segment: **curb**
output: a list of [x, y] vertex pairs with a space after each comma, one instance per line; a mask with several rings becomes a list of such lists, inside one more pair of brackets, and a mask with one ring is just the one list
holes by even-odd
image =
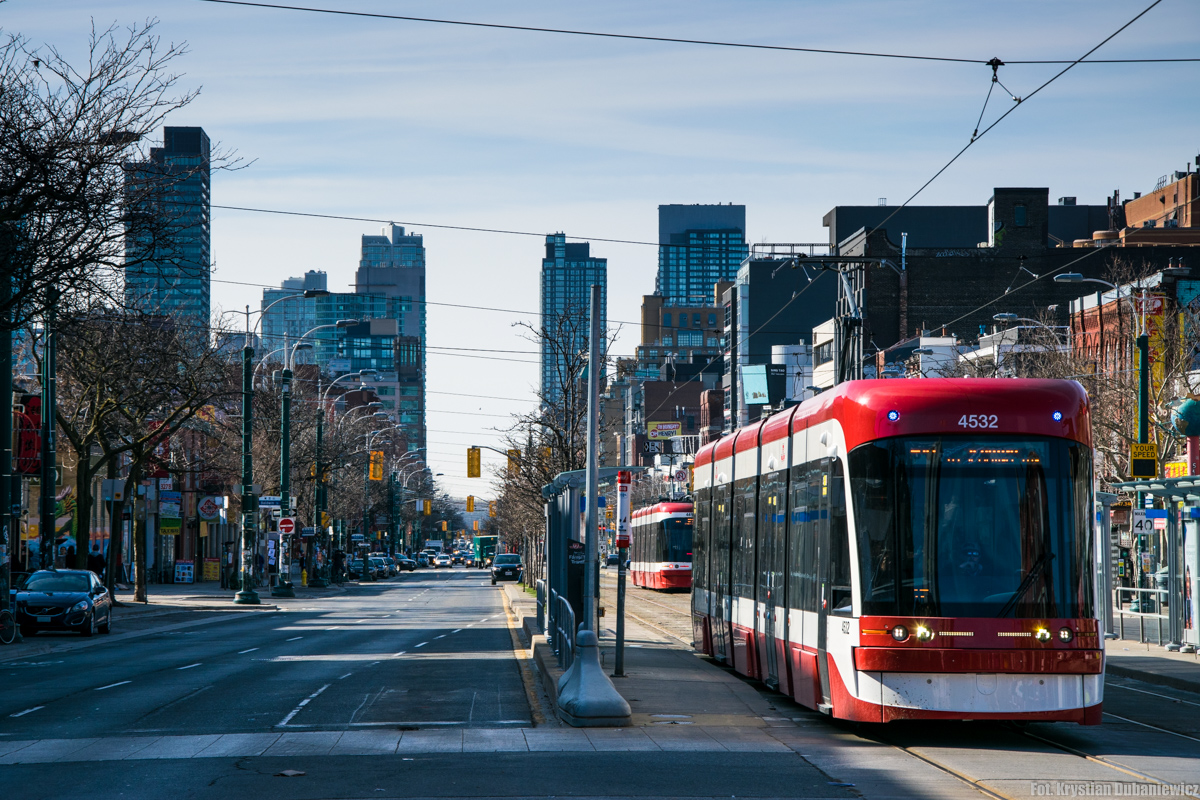
[[1105, 671], [1117, 676], [1141, 681], [1147, 683], [1173, 688], [1193, 693], [1200, 693], [1200, 681], [1190, 681], [1172, 676], [1159, 674], [1116, 665], [1110, 662], [1105, 664]]

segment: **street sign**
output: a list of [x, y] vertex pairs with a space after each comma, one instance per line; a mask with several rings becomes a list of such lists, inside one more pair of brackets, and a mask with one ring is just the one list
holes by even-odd
[[1130, 462], [1129, 474], [1132, 479], [1146, 479], [1158, 477], [1157, 452], [1156, 445], [1152, 443], [1135, 443], [1130, 446]]
[[303, 537], [315, 537], [316, 533], [316, 527], [304, 527], [301, 533]]
[[[1153, 526], [1147, 523], [1147, 516], [1145, 510], [1133, 509], [1131, 516], [1131, 527], [1130, 532], [1132, 537], [1150, 533]], [[1122, 545], [1126, 547], [1132, 545]]]
[[295, 529], [295, 522], [294, 518], [288, 517], [284, 517], [279, 520], [278, 527], [279, 532], [283, 534], [292, 534]]
[[217, 518], [219, 515], [221, 506], [215, 497], [207, 496], [202, 499], [197, 505], [197, 512], [201, 519], [210, 520]]
[[259, 497], [258, 503], [260, 508], [275, 507], [279, 507], [281, 503], [281, 496], [263, 495]]

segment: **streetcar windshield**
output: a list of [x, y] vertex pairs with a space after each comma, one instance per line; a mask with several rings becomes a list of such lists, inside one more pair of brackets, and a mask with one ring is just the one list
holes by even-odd
[[1090, 452], [1080, 443], [1055, 438], [943, 436], [887, 439], [863, 445], [849, 454], [849, 468], [854, 505], [864, 614], [1036, 618], [1076, 618], [1093, 616], [1089, 544]]
[[692, 559], [693, 525], [693, 517], [675, 518], [666, 520], [662, 523], [664, 532], [664, 550], [661, 560], [665, 562], [676, 563], [690, 563]]

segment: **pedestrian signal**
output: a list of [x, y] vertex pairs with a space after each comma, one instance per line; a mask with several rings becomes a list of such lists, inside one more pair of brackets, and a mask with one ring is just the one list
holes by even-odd
[[431, 501], [429, 500], [423, 500], [423, 515], [427, 516], [432, 514]]
[[473, 513], [475, 509], [475, 502], [473, 496], [468, 496], [466, 500], [466, 513]]
[[369, 479], [375, 481], [381, 481], [383, 478], [384, 454], [382, 451], [370, 451], [369, 474]]
[[481, 477], [481, 449], [478, 447], [469, 447], [467, 454], [467, 478], [477, 478]]
[[496, 504], [494, 500], [488, 503], [488, 511], [489, 517], [495, 517], [497, 514]]

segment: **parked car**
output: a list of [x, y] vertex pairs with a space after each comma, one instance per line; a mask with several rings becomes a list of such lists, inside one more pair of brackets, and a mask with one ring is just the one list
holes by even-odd
[[411, 571], [416, 570], [417, 562], [410, 558], [405, 556], [397, 556], [395, 560], [398, 570], [407, 571]]
[[619, 558], [619, 554], [615, 553], [611, 553], [606, 556], [605, 563], [605, 567], [618, 567], [620, 562]]
[[41, 630], [75, 631], [86, 637], [91, 636], [97, 631], [108, 634], [112, 628], [112, 599], [107, 590], [94, 574], [85, 570], [40, 570], [27, 576], [15, 592], [14, 615], [23, 636], [28, 637]]
[[381, 578], [385, 578], [390, 577], [396, 574], [394, 567], [388, 564], [386, 557], [378, 556], [373, 556], [369, 558], [377, 576]]
[[[363, 562], [361, 558], [350, 561], [348, 565], [348, 575], [351, 580], [361, 580], [362, 574]], [[382, 577], [376, 564], [370, 563], [370, 578], [377, 580]]]
[[434, 566], [437, 568], [443, 567], [452, 568], [453, 565], [450, 556], [445, 554], [438, 554], [434, 560]]
[[491, 584], [495, 586], [498, 580], [519, 580], [523, 569], [523, 565], [519, 554], [511, 553], [507, 554], [498, 554], [494, 558], [491, 570]]
[[427, 554], [422, 552], [417, 554], [416, 558], [416, 562], [417, 566], [422, 568], [430, 566], [430, 560]]

